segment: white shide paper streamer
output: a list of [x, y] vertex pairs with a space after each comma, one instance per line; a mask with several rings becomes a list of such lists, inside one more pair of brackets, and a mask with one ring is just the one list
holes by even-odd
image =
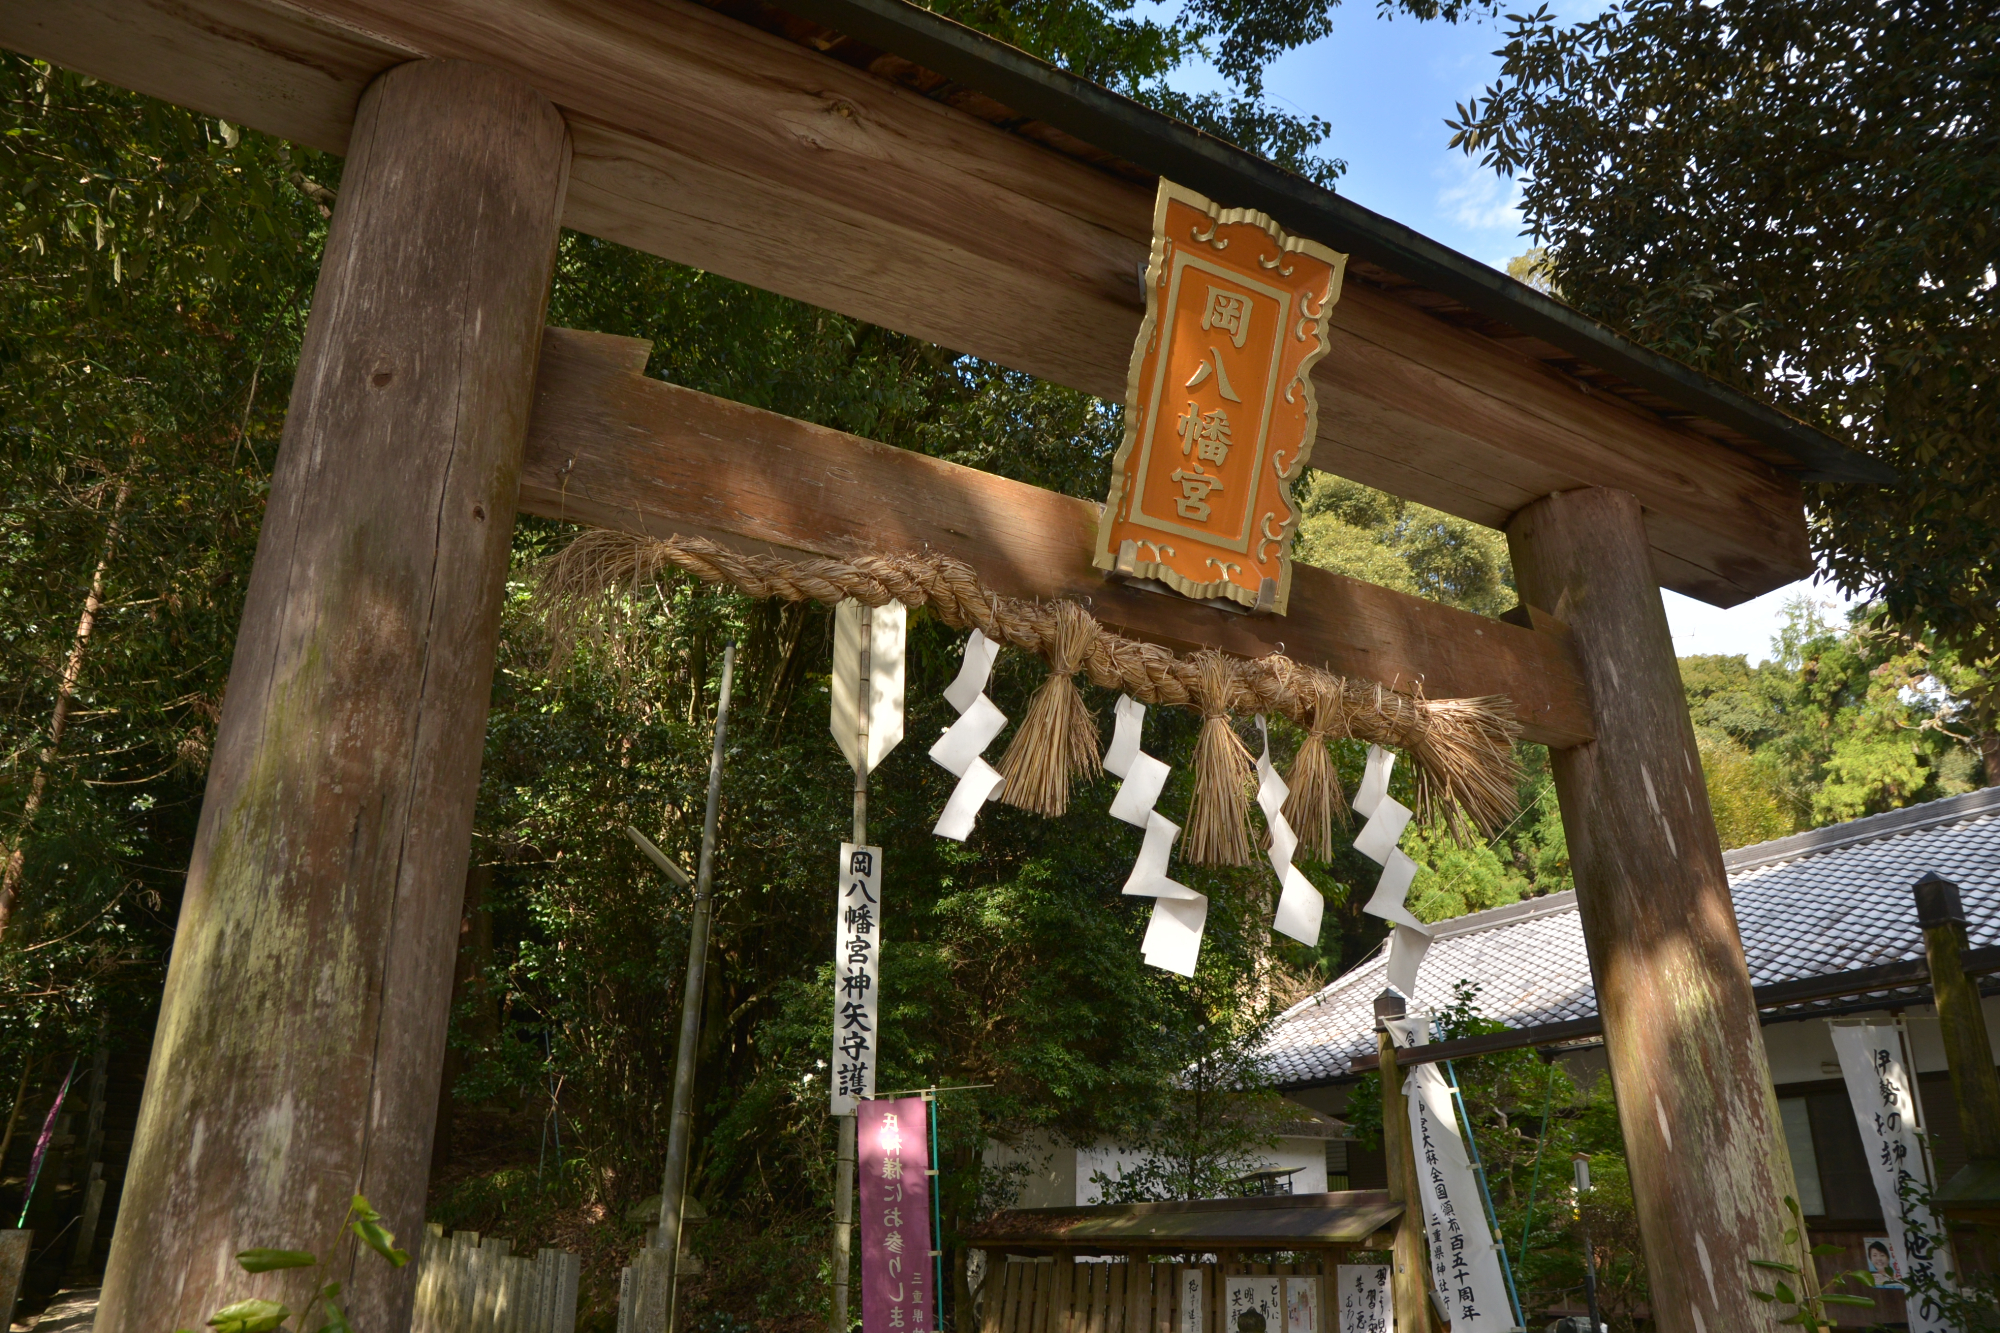
[[1261, 714], [1255, 719], [1262, 739], [1262, 751], [1255, 764], [1259, 780], [1257, 799], [1272, 840], [1267, 856], [1282, 889], [1273, 918], [1273, 930], [1310, 945], [1318, 945], [1324, 907], [1324, 898], [1292, 861], [1299, 840], [1281, 811], [1291, 792], [1271, 761], [1267, 720]]
[[1141, 950], [1148, 964], [1185, 976], [1193, 976], [1205, 927], [1208, 898], [1172, 880], [1166, 873], [1171, 850], [1182, 829], [1153, 810], [1171, 768], [1143, 752], [1140, 745], [1146, 706], [1122, 694], [1116, 706], [1113, 739], [1102, 760], [1106, 770], [1124, 781], [1109, 811], [1114, 817], [1145, 830], [1145, 838], [1122, 892], [1156, 900]]
[[1407, 997], [1412, 997], [1420, 968], [1431, 941], [1431, 930], [1407, 909], [1406, 898], [1419, 866], [1397, 846], [1412, 817], [1412, 811], [1386, 794], [1395, 754], [1378, 746], [1369, 746], [1364, 775], [1351, 806], [1368, 820], [1353, 844], [1356, 850], [1385, 866], [1376, 889], [1362, 910], [1394, 923], [1387, 964], [1388, 984]]
[[967, 640], [960, 672], [943, 694], [962, 716], [945, 731], [929, 752], [931, 758], [960, 779], [933, 829], [935, 835], [963, 842], [970, 834], [980, 808], [996, 795], [1005, 777], [980, 757], [1009, 721], [983, 692], [1000, 646], [975, 628]]

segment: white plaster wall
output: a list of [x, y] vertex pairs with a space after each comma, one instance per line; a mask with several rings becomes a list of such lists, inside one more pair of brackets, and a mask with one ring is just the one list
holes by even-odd
[[[984, 1161], [990, 1170], [1002, 1170], [1012, 1165], [1020, 1165], [1019, 1192], [1011, 1206], [1025, 1208], [1085, 1206], [1101, 1203], [1101, 1189], [1090, 1179], [1096, 1172], [1114, 1178], [1146, 1159], [1142, 1152], [1106, 1142], [1079, 1149], [1035, 1135], [1010, 1146], [989, 1140]], [[1324, 1138], [1281, 1138], [1275, 1150], [1260, 1156], [1257, 1169], [1299, 1170], [1291, 1177], [1293, 1193], [1321, 1193], [1327, 1189]]]
[[[1782, 1084], [1822, 1080], [1839, 1076], [1837, 1058], [1826, 1019], [1812, 1019], [1767, 1025], [1763, 1029], [1774, 1084]], [[1918, 1073], [1943, 1072], [1947, 1067], [1934, 1006], [1927, 1004], [1906, 1008], [1903, 1013]], [[1987, 997], [1982, 1004], [1996, 1063], [2000, 1063], [2000, 996]], [[1875, 1013], [1843, 1015], [1845, 1019], [1869, 1018], [1887, 1022], [1892, 1018], [1886, 1009]]]
[[1077, 1202], [1076, 1150], [1041, 1135], [1029, 1135], [1012, 1145], [989, 1139], [984, 1154], [984, 1163], [989, 1171], [999, 1172], [1014, 1168], [1018, 1169], [1010, 1178], [1016, 1182], [1018, 1191], [1007, 1207], [1031, 1208], [1074, 1206]]

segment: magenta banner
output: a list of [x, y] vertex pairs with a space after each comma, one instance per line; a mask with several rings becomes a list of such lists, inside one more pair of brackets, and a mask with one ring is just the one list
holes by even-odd
[[928, 1333], [933, 1327], [931, 1281], [927, 1106], [922, 1096], [901, 1099], [861, 1101], [858, 1106], [858, 1165], [860, 1206], [863, 1333]]

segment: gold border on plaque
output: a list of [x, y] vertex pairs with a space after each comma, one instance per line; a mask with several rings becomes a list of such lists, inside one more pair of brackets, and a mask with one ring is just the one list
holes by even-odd
[[[1317, 400], [1309, 372], [1327, 350], [1329, 312], [1339, 298], [1347, 256], [1308, 239], [1289, 235], [1267, 215], [1253, 210], [1224, 208], [1196, 192], [1162, 179], [1156, 196], [1153, 240], [1146, 275], [1147, 308], [1128, 367], [1125, 426], [1099, 526], [1094, 566], [1126, 577], [1155, 579], [1191, 599], [1225, 598], [1250, 608], [1285, 613], [1291, 577], [1290, 541], [1298, 525], [1289, 485], [1310, 458], [1317, 428]], [[1250, 475], [1253, 487], [1239, 532], [1218, 535], [1141, 510], [1166, 393], [1167, 351], [1159, 345], [1163, 310], [1173, 310], [1182, 277], [1191, 267], [1262, 292], [1278, 302], [1279, 326]], [[1254, 262], [1271, 280], [1217, 260], [1250, 227], [1276, 249], [1259, 246]], [[1286, 259], [1297, 254], [1318, 261], [1329, 274], [1324, 294], [1277, 281], [1292, 274]], [[1302, 404], [1302, 439], [1272, 437], [1281, 381], [1285, 403]], [[1167, 222], [1176, 202], [1207, 219], [1183, 237], [1170, 236]], [[1185, 573], [1186, 561], [1211, 550], [1217, 555], [1206, 560], [1222, 577], [1208, 580]], [[1114, 530], [1145, 529], [1147, 536], [1126, 532], [1114, 550]], [[1236, 578], [1246, 567], [1259, 572], [1255, 584]], [[1294, 364], [1287, 356], [1293, 342], [1305, 345]], [[1184, 557], [1176, 543], [1191, 548]], [[1167, 562], [1182, 559], [1182, 570]]]

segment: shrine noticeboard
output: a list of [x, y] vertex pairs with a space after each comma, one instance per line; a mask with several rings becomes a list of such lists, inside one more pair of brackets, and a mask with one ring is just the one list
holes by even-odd
[[1290, 545], [1297, 521], [1289, 491], [1310, 455], [1316, 432], [1316, 404], [1309, 370], [1325, 352], [1328, 315], [1339, 296], [1346, 256], [1310, 240], [1289, 236], [1263, 213], [1222, 207], [1192, 191], [1162, 179], [1156, 200], [1153, 245], [1146, 277], [1147, 313], [1132, 354], [1124, 432], [1098, 534], [1095, 566], [1124, 577], [1155, 580], [1192, 599], [1225, 598], [1256, 610], [1284, 613], [1291, 583]]

